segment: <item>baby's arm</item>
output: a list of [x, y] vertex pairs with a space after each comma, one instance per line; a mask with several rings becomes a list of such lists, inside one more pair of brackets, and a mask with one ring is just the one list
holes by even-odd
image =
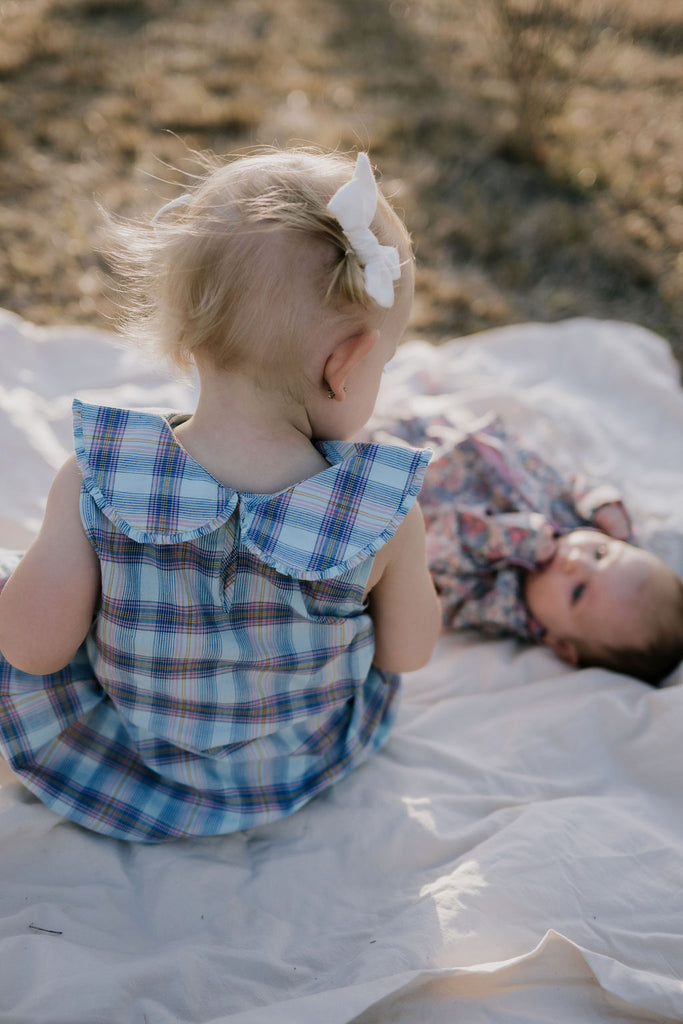
[[620, 540], [628, 540], [631, 535], [631, 522], [620, 493], [612, 484], [600, 482], [581, 471], [570, 474], [562, 475], [536, 452], [523, 446], [512, 438], [511, 452], [519, 461], [527, 478], [527, 486], [531, 486], [531, 494], [526, 496], [531, 507], [542, 508], [560, 533], [579, 527], [577, 518]]
[[575, 509], [579, 516], [603, 532], [617, 539], [627, 541], [631, 535], [631, 522], [619, 491], [612, 484], [597, 483], [583, 473], [576, 473], [566, 485]]
[[370, 610], [374, 624], [375, 642], [374, 664], [383, 671], [394, 672], [410, 671], [422, 667], [430, 658], [440, 631], [441, 613], [436, 593], [426, 564], [424, 520], [419, 505], [415, 503], [395, 534], [377, 554], [370, 579]]
[[72, 659], [89, 630], [100, 590], [100, 573], [98, 559], [83, 530], [79, 510], [81, 475], [73, 455], [59, 471], [49, 493], [44, 521], [38, 536], [26, 553], [0, 593], [0, 651], [6, 660], [18, 669], [34, 674], [47, 674], [60, 670]]
[[534, 568], [550, 560], [557, 549], [552, 527], [540, 513], [530, 512], [518, 513], [478, 514], [470, 509], [460, 510], [452, 506], [441, 508], [428, 516], [427, 539], [428, 564], [440, 597], [444, 623], [450, 629], [479, 629], [491, 634], [512, 633], [527, 639], [531, 636], [530, 625], [519, 581], [521, 568]]

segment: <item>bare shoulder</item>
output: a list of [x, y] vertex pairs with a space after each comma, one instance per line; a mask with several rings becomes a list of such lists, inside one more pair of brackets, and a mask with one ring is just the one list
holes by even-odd
[[401, 523], [394, 534], [376, 554], [371, 572], [368, 580], [367, 589], [368, 594], [376, 586], [384, 575], [389, 566], [401, 560], [407, 550], [421, 543], [424, 533], [423, 517], [420, 508], [416, 501]]
[[56, 671], [66, 665], [88, 632], [100, 590], [99, 560], [83, 529], [79, 508], [81, 476], [75, 457], [70, 457], [58, 472], [49, 491], [44, 520], [37, 538], [25, 554], [0, 594], [0, 649], [9, 663], [28, 672], [40, 674]]
[[75, 454], [72, 454], [65, 462], [56, 474], [49, 491], [46, 512], [45, 521], [51, 520], [64, 515], [69, 515], [75, 508], [78, 513], [82, 478]]
[[369, 591], [370, 611], [374, 623], [375, 645], [374, 665], [384, 670], [394, 672], [408, 671], [423, 666], [431, 655], [440, 630], [440, 608], [426, 562], [424, 519], [419, 505], [415, 503], [392, 538], [378, 554], [371, 574]]
[[35, 544], [39, 547], [41, 557], [48, 564], [61, 564], [68, 568], [70, 575], [89, 574], [99, 568], [97, 557], [84, 531], [80, 515], [80, 498], [82, 478], [75, 455], [71, 455], [56, 474], [49, 492], [43, 524]]

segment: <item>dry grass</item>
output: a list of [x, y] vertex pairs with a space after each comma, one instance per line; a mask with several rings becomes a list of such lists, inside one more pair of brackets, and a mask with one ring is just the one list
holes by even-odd
[[0, 304], [42, 323], [108, 323], [114, 308], [103, 292], [104, 263], [96, 256], [97, 200], [120, 214], [148, 214], [175, 193], [183, 175], [168, 166], [191, 170], [188, 147], [230, 151], [255, 145], [306, 140], [325, 146], [368, 147], [416, 238], [420, 268], [412, 333], [437, 340], [512, 321], [590, 315], [637, 321], [667, 336], [683, 361], [683, 0], [438, 0], [0, 0], [0, 213], [4, 244], [0, 251]]

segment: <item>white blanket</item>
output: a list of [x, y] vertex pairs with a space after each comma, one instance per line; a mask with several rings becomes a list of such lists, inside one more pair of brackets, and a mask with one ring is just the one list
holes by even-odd
[[[287, 821], [231, 836], [148, 847], [105, 839], [59, 819], [4, 773], [0, 799], [0, 1021], [15, 1024], [442, 1024], [562, 1024], [683, 1020], [683, 685], [683, 668], [659, 691], [603, 670], [571, 671], [544, 649], [453, 636], [442, 639], [428, 668], [406, 676], [398, 724], [384, 751]], [[583, 467], [622, 486], [643, 542], [683, 573], [683, 393], [666, 343], [645, 330], [621, 323], [576, 320], [553, 325], [518, 325], [432, 348], [417, 342], [403, 347], [385, 382], [383, 402], [404, 402], [407, 377], [417, 365], [431, 365], [455, 401], [475, 414], [492, 407], [548, 456]], [[51, 477], [70, 450], [70, 397], [118, 405], [188, 408], [192, 389], [169, 381], [91, 331], [35, 328], [6, 313], [0, 318], [0, 546], [23, 547], [36, 531]]]

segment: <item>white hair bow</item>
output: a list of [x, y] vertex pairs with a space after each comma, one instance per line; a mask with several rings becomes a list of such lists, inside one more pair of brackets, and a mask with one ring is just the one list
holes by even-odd
[[163, 205], [156, 213], [151, 220], [151, 224], [155, 227], [159, 219], [175, 208], [186, 205], [191, 201], [192, 196], [188, 193], [177, 197]]
[[327, 207], [341, 225], [352, 249], [364, 267], [366, 292], [382, 307], [389, 308], [394, 304], [394, 283], [401, 275], [398, 250], [394, 247], [381, 245], [370, 228], [377, 207], [377, 186], [367, 154], [362, 152], [358, 154], [353, 178], [336, 192]]

